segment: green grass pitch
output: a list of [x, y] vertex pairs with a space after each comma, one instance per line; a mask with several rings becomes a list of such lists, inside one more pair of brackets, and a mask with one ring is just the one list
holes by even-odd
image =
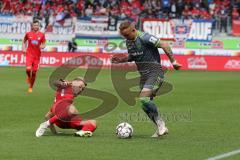
[[[38, 138], [35, 137], [35, 131], [39, 125], [43, 120], [44, 115], [52, 104], [54, 92], [48, 85], [48, 79], [54, 68], [41, 68], [38, 75], [32, 95], [27, 93], [27, 86], [25, 82], [25, 69], [21, 67], [1, 67], [0, 73], [0, 160], [14, 159], [19, 160], [42, 160], [44, 159], [71, 160], [81, 159], [86, 160], [203, 160], [213, 156], [240, 148], [240, 138], [239, 134], [240, 130], [239, 120], [240, 116], [240, 74], [237, 72], [214, 72], [192, 71], [180, 71], [167, 73], [166, 79], [174, 85], [174, 90], [169, 94], [162, 96], [155, 100], [161, 112], [165, 114], [167, 119], [167, 125], [170, 131], [170, 134], [162, 138], [157, 139], [149, 138], [154, 132], [153, 124], [145, 119], [144, 115], [139, 106], [130, 107], [119, 98], [119, 103], [116, 109], [109, 113], [96, 119], [98, 123], [98, 127], [92, 138], [81, 138], [72, 136], [73, 130], [59, 130], [65, 133], [58, 136], [54, 136], [48, 131], [45, 136]], [[130, 115], [140, 114], [140, 118], [136, 116], [127, 121], [134, 127], [134, 136], [130, 139], [125, 140], [119, 139], [115, 136], [115, 128], [117, 124], [123, 121], [126, 113]], [[102, 70], [95, 83], [90, 83], [88, 87], [109, 92], [118, 96], [111, 83], [110, 70]], [[100, 101], [83, 97], [76, 98], [76, 104], [80, 111], [86, 111], [100, 103]], [[82, 69], [78, 69], [70, 75], [82, 75], [86, 72]], [[236, 155], [228, 159], [240, 160], [240, 156]], [[173, 118], [173, 115], [178, 115], [178, 118]]]

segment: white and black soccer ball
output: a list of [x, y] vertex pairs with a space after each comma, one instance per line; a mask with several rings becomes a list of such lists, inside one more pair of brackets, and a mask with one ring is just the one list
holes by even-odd
[[133, 134], [133, 127], [128, 123], [125, 122], [118, 124], [116, 128], [116, 134], [118, 138], [122, 138], [123, 139], [127, 138], [131, 138]]

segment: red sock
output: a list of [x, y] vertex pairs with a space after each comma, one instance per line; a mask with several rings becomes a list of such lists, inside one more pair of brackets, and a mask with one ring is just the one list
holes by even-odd
[[53, 124], [58, 120], [59, 120], [57, 116], [56, 115], [54, 116], [53, 117], [49, 119], [49, 123], [52, 124]]
[[29, 80], [31, 77], [31, 70], [30, 69], [26, 69], [26, 73]]
[[36, 75], [37, 71], [33, 71], [32, 74], [31, 79], [30, 88], [32, 88], [34, 84], [36, 77]]
[[94, 132], [96, 128], [96, 125], [90, 122], [87, 122], [87, 123], [83, 125], [82, 130], [85, 131], [89, 131]]

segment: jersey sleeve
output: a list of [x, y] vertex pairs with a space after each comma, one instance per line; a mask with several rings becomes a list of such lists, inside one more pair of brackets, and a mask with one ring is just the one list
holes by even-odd
[[155, 47], [158, 47], [160, 43], [160, 39], [152, 35], [147, 33], [143, 33], [142, 37], [141, 35], [141, 40], [146, 44], [148, 44]]
[[128, 55], [128, 62], [130, 62], [134, 61], [132, 56], [130, 55]]
[[26, 33], [23, 40], [25, 43], [28, 39], [28, 33]]
[[43, 35], [41, 43], [45, 43], [46, 41], [44, 32]]

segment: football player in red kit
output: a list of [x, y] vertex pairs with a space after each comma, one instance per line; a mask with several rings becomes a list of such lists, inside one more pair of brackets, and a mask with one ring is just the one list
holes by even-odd
[[78, 111], [74, 105], [73, 103], [74, 97], [78, 96], [85, 88], [87, 84], [86, 84], [82, 78], [78, 77], [73, 80], [74, 81], [59, 80], [54, 82], [54, 84], [57, 88], [56, 94], [55, 98], [54, 103], [50, 110], [45, 116], [46, 121], [41, 124], [40, 125], [36, 132], [36, 137], [38, 137], [42, 136], [47, 129], [49, 127], [53, 134], [57, 134], [58, 133], [55, 128], [54, 125], [58, 126], [59, 128], [66, 129], [76, 129], [75, 135], [77, 136], [84, 137], [91, 137], [93, 132], [96, 128], [96, 121], [94, 120], [84, 120], [79, 116]]
[[40, 59], [41, 55], [41, 49], [45, 48], [46, 41], [45, 36], [45, 34], [39, 31], [40, 26], [39, 22], [35, 20], [32, 24], [32, 29], [31, 31], [26, 33], [23, 40], [22, 49], [23, 53], [26, 53], [26, 66], [27, 82], [29, 85], [29, 87], [28, 92], [31, 93], [35, 80], [36, 76], [39, 66]]

